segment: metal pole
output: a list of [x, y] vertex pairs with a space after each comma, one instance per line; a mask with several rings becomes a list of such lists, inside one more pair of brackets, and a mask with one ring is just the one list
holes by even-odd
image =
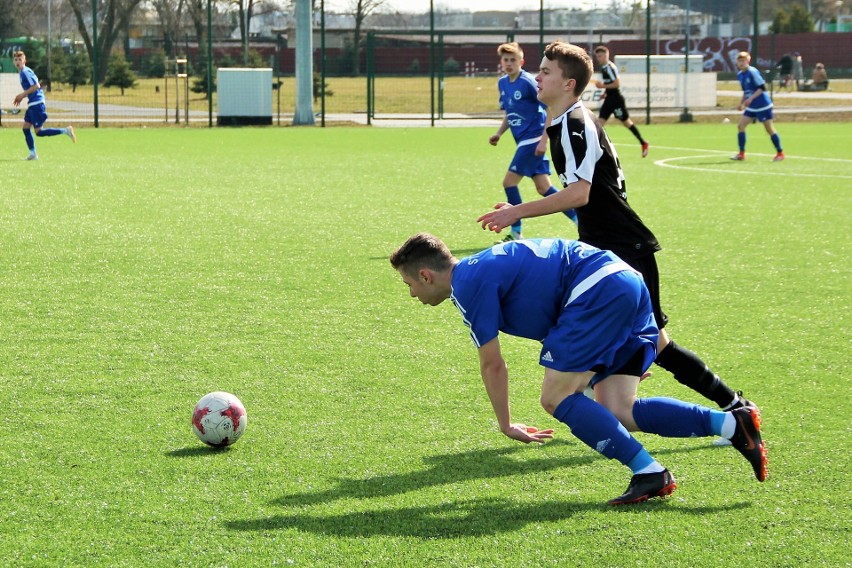
[[98, 88], [99, 78], [98, 74], [99, 60], [98, 54], [97, 13], [97, 2], [93, 1], [92, 4], [92, 52], [93, 74], [93, 86], [94, 108], [94, 125], [97, 129], [99, 125], [98, 98]]
[[434, 0], [430, 0], [430, 106], [431, 126], [435, 127], [435, 44]]
[[212, 74], [212, 9], [211, 5], [213, 0], [208, 0], [207, 3], [207, 87], [208, 109], [208, 127], [213, 127], [213, 108], [212, 93], [213, 89]]
[[539, 62], [543, 56], [545, 46], [544, 43], [544, 0], [540, 0], [539, 13]]
[[[320, 36], [321, 42], [321, 121], [321, 127], [325, 127], [326, 111], [326, 95], [325, 91], [326, 79], [326, 45], [325, 12], [325, 0], [321, 0], [321, 32]], [[368, 75], [368, 82], [369, 80], [369, 73]]]
[[651, 45], [651, 0], [647, 0], [646, 5], [646, 119], [645, 124], [650, 124], [651, 118], [651, 65], [650, 61]]
[[686, 16], [685, 45], [684, 49], [685, 53], [685, 66], [683, 78], [684, 80], [684, 87], [683, 91], [684, 99], [684, 108], [679, 120], [681, 122], [692, 122], [693, 118], [688, 108], [688, 92], [689, 70], [690, 36], [690, 30], [691, 24], [690, 20], [691, 10], [691, 4], [690, 0], [687, 0], [686, 5]]
[[48, 91], [52, 91], [52, 76], [51, 53], [51, 38], [52, 34], [51, 27], [51, 10], [52, 0], [48, 0], [47, 7], [47, 26], [48, 30], [47, 37], [47, 69]]
[[759, 0], [753, 0], [753, 34], [751, 54], [756, 66], [759, 68], [758, 47], [759, 25], [759, 12], [758, 8]]

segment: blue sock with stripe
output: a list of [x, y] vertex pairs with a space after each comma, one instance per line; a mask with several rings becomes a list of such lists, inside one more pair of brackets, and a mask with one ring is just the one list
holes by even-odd
[[599, 453], [610, 459], [615, 459], [633, 470], [637, 465], [641, 469], [648, 466], [647, 459], [640, 458], [632, 468], [630, 463], [643, 452], [647, 453], [642, 446], [625, 428], [609, 410], [581, 393], [576, 393], [567, 397], [558, 405], [553, 414], [555, 418], [568, 426], [574, 436]]
[[655, 434], [665, 437], [704, 437], [714, 435], [721, 435], [723, 425], [726, 417], [726, 413], [698, 405], [670, 398], [660, 397], [636, 399], [633, 408], [633, 419], [642, 432]]
[[[512, 205], [518, 205], [522, 203], [522, 200], [518, 186], [512, 186], [504, 188], [507, 198], [508, 203]], [[517, 233], [521, 233], [521, 220], [512, 225], [511, 230]]]

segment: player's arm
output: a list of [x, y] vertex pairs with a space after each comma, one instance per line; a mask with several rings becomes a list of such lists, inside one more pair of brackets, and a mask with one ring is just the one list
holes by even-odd
[[509, 127], [507, 115], [506, 116], [504, 112], [504, 117], [496, 133], [489, 138], [489, 143], [496, 146], [499, 140]]
[[501, 353], [499, 342], [499, 338], [496, 337], [479, 348], [480, 370], [483, 382], [502, 433], [511, 438], [525, 443], [536, 442], [543, 443], [545, 439], [552, 438], [552, 430], [541, 430], [521, 424], [512, 424], [509, 405], [508, 378], [508, 369]]
[[605, 90], [609, 90], [616, 89], [620, 88], [620, 78], [616, 77], [614, 81], [608, 84], [604, 83], [605, 82], [599, 80], [595, 82], [596, 88], [601, 88]]
[[41, 88], [41, 84], [37, 81], [25, 90], [17, 95], [16, 95], [14, 103], [17, 107], [21, 101], [28, 96], [36, 91]]
[[534, 152], [536, 156], [540, 156], [544, 155], [547, 151], [548, 140], [547, 129], [551, 125], [552, 119], [549, 109], [548, 108], [546, 111], [546, 117], [544, 125], [544, 129], [541, 138], [537, 144]]
[[514, 206], [504, 202], [496, 204], [493, 211], [481, 216], [477, 220], [483, 229], [487, 229], [498, 232], [521, 219], [541, 216], [564, 211], [572, 208], [581, 207], [588, 203], [591, 183], [583, 179], [578, 179], [577, 181], [569, 184], [562, 190], [543, 198], [522, 203]]

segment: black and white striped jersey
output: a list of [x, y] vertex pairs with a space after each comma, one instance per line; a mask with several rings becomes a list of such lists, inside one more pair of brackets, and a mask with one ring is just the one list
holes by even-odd
[[550, 143], [552, 164], [563, 188], [581, 179], [591, 182], [588, 204], [577, 208], [579, 239], [598, 248], [611, 250], [625, 260], [644, 256], [660, 250], [659, 242], [627, 202], [624, 175], [615, 149], [606, 133], [582, 102], [578, 101], [563, 114], [555, 118], [547, 131]]

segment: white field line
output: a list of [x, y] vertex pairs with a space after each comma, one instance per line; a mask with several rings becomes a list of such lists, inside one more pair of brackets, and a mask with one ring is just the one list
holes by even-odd
[[[680, 160], [699, 158], [713, 158], [721, 154], [733, 154], [730, 150], [726, 151], [707, 149], [680, 147], [658, 146], [651, 145], [651, 150], [658, 149], [691, 152], [701, 152], [705, 154], [673, 157], [654, 161], [655, 165], [662, 167], [712, 173], [724, 173], [754, 175], [827, 178], [840, 179], [852, 179], [851, 175], [826, 174], [813, 174], [785, 171], [773, 172], [759, 171], [751, 171], [738, 168], [712, 168], [682, 165], [671, 163]], [[785, 155], [785, 159], [848, 163], [852, 164], [852, 159], [824, 158], [805, 156], [797, 156]], [[749, 153], [748, 156], [764, 157], [771, 158], [775, 154]], [[617, 144], [621, 146], [634, 144]]]

